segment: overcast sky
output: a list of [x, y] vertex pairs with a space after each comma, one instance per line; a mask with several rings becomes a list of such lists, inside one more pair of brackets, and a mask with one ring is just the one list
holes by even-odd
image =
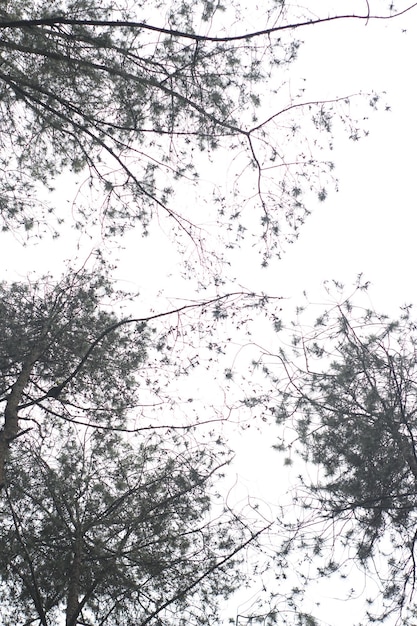
[[340, 192], [314, 212], [301, 233], [299, 242], [287, 253], [282, 269], [283, 273], [294, 272], [297, 287], [308, 288], [327, 278], [335, 278], [345, 281], [353, 281], [356, 273], [362, 272], [374, 285], [371, 292], [376, 306], [395, 307], [405, 302], [415, 302], [417, 297], [414, 270], [416, 263], [416, 171], [417, 119], [415, 113], [415, 100], [417, 93], [414, 71], [417, 54], [416, 13], [410, 13], [399, 22], [340, 23], [323, 30], [322, 46], [305, 46], [301, 53], [301, 61], [310, 64], [315, 77], [337, 93], [373, 89], [378, 92], [386, 90], [391, 112], [372, 115], [370, 121], [370, 136], [359, 143], [341, 141], [336, 150], [337, 171], [340, 182]]

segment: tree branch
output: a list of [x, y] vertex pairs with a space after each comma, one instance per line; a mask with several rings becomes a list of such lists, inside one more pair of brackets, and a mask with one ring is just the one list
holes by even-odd
[[201, 308], [227, 300], [236, 297], [242, 297], [256, 294], [250, 294], [243, 292], [234, 292], [216, 297], [202, 302], [184, 305], [178, 308], [140, 318], [132, 318], [120, 320], [103, 330], [93, 342], [76, 367], [67, 377], [62, 383], [53, 387], [43, 396], [20, 405], [16, 408], [20, 410], [36, 404], [49, 397], [58, 398], [61, 392], [80, 371], [94, 350], [98, 345], [107, 335], [124, 325], [135, 323], [140, 324], [145, 324], [150, 321], [171, 315], [178, 314], [190, 309]]
[[234, 36], [219, 37], [189, 33], [183, 31], [156, 26], [142, 22], [120, 20], [75, 19], [62, 16], [22, 20], [5, 20], [0, 23], [0, 29], [15, 28], [13, 29], [28, 28], [38, 26], [57, 26], [61, 25], [78, 26], [91, 26], [115, 28], [141, 29], [156, 32], [178, 38], [192, 40], [198, 42], [212, 42], [216, 43], [248, 40], [263, 36], [269, 36], [287, 30], [291, 30], [346, 19], [361, 20], [367, 23], [371, 20], [390, 20], [403, 15], [417, 7], [417, 2], [394, 14], [390, 15], [370, 15], [368, 10], [365, 15], [350, 14], [338, 15], [292, 23]]

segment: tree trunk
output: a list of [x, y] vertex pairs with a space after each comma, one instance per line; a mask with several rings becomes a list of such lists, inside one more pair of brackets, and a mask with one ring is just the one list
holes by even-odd
[[69, 577], [69, 582], [67, 598], [66, 619], [66, 626], [76, 626], [78, 617], [80, 610], [79, 598], [81, 566], [82, 558], [82, 538], [80, 529], [78, 527], [75, 533], [77, 533], [74, 546], [74, 554]]
[[23, 365], [20, 373], [12, 388], [11, 392], [7, 400], [4, 415], [4, 425], [0, 432], [0, 490], [5, 486], [5, 466], [11, 441], [17, 437], [19, 429], [18, 416], [18, 408], [22, 401], [22, 397], [23, 391], [29, 381], [33, 367], [41, 352], [38, 346], [32, 349]]

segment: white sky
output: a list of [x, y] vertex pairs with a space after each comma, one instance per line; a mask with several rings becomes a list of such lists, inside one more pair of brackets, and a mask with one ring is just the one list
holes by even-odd
[[[416, 259], [415, 233], [417, 224], [415, 195], [417, 122], [415, 113], [416, 83], [414, 79], [417, 54], [417, 22], [415, 12], [403, 19], [402, 23], [341, 23], [329, 26], [322, 49], [305, 46], [306, 61], [312, 70], [320, 68], [314, 75], [337, 92], [363, 90], [387, 90], [387, 100], [393, 111], [371, 116], [371, 135], [359, 143], [345, 143], [337, 151], [336, 163], [340, 184], [340, 191], [314, 213], [302, 231], [298, 242], [287, 254], [283, 264], [295, 279], [298, 288], [308, 288], [327, 278], [333, 278], [352, 283], [356, 274], [362, 272], [374, 285], [371, 292], [376, 306], [395, 307], [405, 302], [415, 302], [417, 294], [413, 275]], [[401, 33], [401, 26], [408, 28], [406, 34]]]
[[[387, 101], [393, 110], [374, 114], [369, 111], [371, 136], [354, 144], [342, 136], [337, 143], [334, 156], [340, 191], [318, 206], [303, 227], [298, 241], [288, 248], [282, 260], [261, 271], [247, 255], [237, 258], [236, 279], [250, 289], [267, 291], [289, 298], [293, 308], [301, 301], [301, 293], [305, 288], [314, 300], [323, 298], [322, 282], [330, 277], [352, 284], [360, 271], [372, 284], [370, 295], [376, 308], [395, 315], [398, 305], [417, 301], [417, 286], [414, 276], [417, 258], [416, 233], [417, 125], [416, 106], [417, 14], [416, 10], [399, 20], [388, 22], [342, 22], [325, 25], [298, 33], [306, 43], [301, 49], [298, 62], [291, 70], [296, 85], [298, 75], [307, 77], [311, 96], [320, 99], [360, 91], [387, 91]], [[172, 259], [161, 253], [153, 238], [138, 243], [138, 234], [132, 233], [125, 238], [126, 247], [117, 274], [128, 289], [138, 287], [151, 303], [161, 287], [170, 296], [188, 295], [190, 287], [172, 276]], [[269, 500], [275, 496], [277, 478], [282, 471], [277, 455], [269, 449], [274, 435], [260, 434], [241, 438], [235, 469], [251, 492]], [[0, 276], [5, 279], [24, 278], [29, 270], [60, 272], [64, 259], [74, 257], [72, 236], [50, 245], [46, 255], [42, 244], [24, 249], [10, 237], [1, 235], [8, 243], [1, 250], [2, 269]], [[353, 623], [351, 604], [331, 604], [329, 599], [322, 619], [341, 626]], [[244, 613], [247, 606], [229, 606], [228, 614]], [[364, 3], [357, 3], [362, 12]], [[323, 593], [335, 594], [335, 589]]]

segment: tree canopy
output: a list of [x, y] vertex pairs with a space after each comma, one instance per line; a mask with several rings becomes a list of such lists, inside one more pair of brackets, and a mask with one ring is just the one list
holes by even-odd
[[[344, 569], [352, 559], [366, 572], [379, 580], [380, 597], [369, 597], [369, 621], [381, 620], [399, 611], [404, 624], [415, 615], [414, 593], [416, 572], [415, 559], [416, 537], [415, 527], [417, 460], [415, 445], [416, 429], [416, 364], [417, 326], [410, 307], [404, 307], [395, 320], [356, 303], [356, 298], [352, 296], [321, 312], [312, 325], [303, 324], [303, 310], [294, 326], [293, 348], [280, 351], [278, 356], [288, 376], [277, 382], [278, 401], [273, 410], [279, 423], [292, 427], [297, 435], [293, 438], [288, 433], [277, 447], [287, 451], [292, 448], [315, 472], [309, 472], [295, 498], [305, 511], [299, 528], [300, 542], [316, 556], [316, 568], [325, 576]], [[368, 286], [361, 282], [356, 296]]]
[[[1, 213], [2, 229], [61, 232], [61, 221], [71, 222], [69, 211], [55, 205], [65, 182], [59, 175], [72, 172], [78, 182], [90, 181], [86, 191], [78, 194], [71, 208], [75, 223], [80, 230], [99, 222], [108, 236], [140, 221], [146, 233], [153, 216], [164, 222], [171, 235], [180, 235], [208, 254], [219, 254], [208, 240], [207, 222], [213, 218], [222, 228], [223, 245], [233, 247], [246, 235], [253, 235], [266, 263], [270, 256], [281, 251], [282, 237], [295, 235], [309, 212], [308, 201], [325, 200], [333, 173], [332, 153], [324, 149], [332, 135], [334, 121], [341, 119], [351, 139], [357, 139], [364, 130], [351, 113], [348, 94], [340, 94], [330, 101], [303, 101], [303, 91], [288, 98], [283, 93], [288, 80], [286, 69], [297, 57], [299, 31], [338, 19], [372, 19], [372, 15], [334, 15], [321, 18], [272, 0], [263, 9], [263, 29], [250, 32], [243, 15], [252, 11], [232, 2], [228, 7], [210, 1], [170, 3], [129, 3], [50, 0], [29, 3], [13, 0], [3, 4], [0, 15], [1, 41], [0, 89], [1, 97], [0, 155], [2, 172]], [[235, 167], [230, 170], [232, 192], [225, 195], [223, 181], [211, 189], [211, 207], [198, 192], [201, 171], [221, 148], [235, 156]], [[175, 197], [179, 190], [194, 195], [198, 210]], [[263, 102], [273, 97], [274, 108], [264, 113]], [[384, 8], [383, 18], [395, 16]], [[374, 107], [378, 99], [374, 94], [369, 101]], [[46, 194], [58, 185], [55, 196]]]
[[[212, 320], [227, 310], [227, 296], [138, 319], [118, 317], [115, 312], [122, 293], [115, 292], [106, 275], [82, 270], [54, 284], [48, 277], [30, 285], [19, 283], [1, 284], [1, 343], [0, 368], [4, 422], [0, 435], [0, 471], [2, 495], [0, 510], [0, 539], [3, 558], [0, 573], [4, 603], [3, 619], [18, 615], [22, 623], [52, 624], [65, 615], [66, 625], [119, 623], [128, 624], [160, 623], [175, 610], [188, 622], [207, 623], [215, 616], [220, 597], [227, 597], [242, 580], [237, 564], [240, 552], [265, 528], [265, 520], [253, 519], [251, 525], [221, 502], [216, 504], [214, 480], [231, 457], [219, 433], [199, 432], [198, 422], [163, 415], [162, 421], [151, 411], [152, 423], [144, 410], [152, 397], [161, 400], [162, 368], [169, 365], [166, 328], [158, 331], [150, 325], [161, 318], [177, 316], [188, 309], [212, 308]], [[152, 361], [158, 374], [152, 378]], [[193, 607], [195, 601], [204, 611]]]
[[9, 483], [1, 504], [1, 543], [2, 617], [19, 623], [60, 624], [60, 615], [66, 616], [66, 626], [78, 624], [140, 624], [173, 622], [208, 623], [214, 618], [220, 598], [226, 598], [242, 579], [237, 567], [238, 553], [254, 536], [232, 516], [212, 519], [213, 478], [218, 471], [213, 454], [206, 448], [196, 445], [190, 451], [180, 437], [153, 436], [125, 441], [113, 432], [94, 429], [82, 432], [67, 424], [61, 431], [61, 440], [31, 438], [12, 453]]
[[[227, 255], [246, 238], [260, 253], [263, 267], [279, 254], [286, 239], [293, 241], [313, 205], [326, 199], [334, 174], [332, 152], [335, 129], [343, 129], [354, 142], [366, 133], [366, 114], [352, 115], [351, 94], [337, 94], [328, 100], [305, 99], [303, 87], [287, 90], [304, 29], [323, 28], [338, 20], [389, 20], [414, 8], [411, 4], [397, 13], [390, 2], [364, 3], [364, 13], [314, 15], [313, 10], [277, 0], [258, 6], [197, 0], [130, 2], [122, 0], [5, 0], [0, 7], [0, 229], [22, 236], [64, 235], [72, 228], [88, 236], [98, 231], [104, 245], [77, 269], [74, 260], [63, 277], [47, 276], [0, 282], [0, 401], [4, 407], [0, 435], [0, 618], [6, 623], [77, 626], [190, 624], [195, 626], [219, 622], [221, 602], [275, 565], [274, 578], [285, 581], [292, 546], [311, 548], [317, 557], [324, 555], [325, 540], [281, 520], [248, 497], [236, 505], [222, 490], [222, 477], [233, 455], [225, 435], [227, 422], [238, 432], [271, 410], [281, 424], [294, 420], [302, 457], [324, 470], [323, 482], [304, 486], [310, 493], [305, 510], [319, 506], [318, 520], [339, 524], [341, 546], [354, 545], [356, 559], [367, 568], [382, 541], [389, 539], [392, 552], [386, 562], [385, 599], [400, 607], [414, 581], [413, 488], [417, 471], [413, 435], [413, 324], [407, 310], [397, 323], [365, 311], [358, 332], [349, 302], [340, 306], [327, 337], [336, 350], [321, 347], [332, 317], [328, 312], [317, 322], [312, 340], [298, 337], [292, 346], [306, 361], [304, 369], [282, 352], [278, 353], [279, 374], [264, 366], [266, 385], [254, 375], [235, 377], [239, 355], [248, 349], [258, 367], [262, 361], [255, 335], [260, 325], [282, 330], [277, 296], [238, 288], [225, 292], [223, 270], [233, 263]], [[184, 255], [187, 277], [196, 278], [193, 298], [166, 307], [156, 301], [142, 313], [142, 297], [119, 290], [113, 259], [106, 258], [106, 242], [123, 245], [122, 235], [138, 223], [144, 236], [152, 234], [151, 223], [167, 234], [181, 253], [190, 244], [195, 253]], [[313, 618], [298, 607], [299, 589], [271, 591], [271, 598], [286, 598], [290, 617], [269, 610], [270, 619], [311, 626]], [[209, 395], [214, 381], [217, 396], [206, 401], [193, 386], [199, 375]], [[326, 359], [329, 370], [311, 371], [311, 358]], [[380, 95], [369, 93], [364, 103], [376, 109]], [[207, 187], [204, 175], [210, 167], [217, 179]], [[279, 527], [263, 545], [259, 543], [275, 523]], [[264, 568], [252, 556], [259, 547]], [[336, 569], [334, 561], [323, 566], [322, 573]]]

